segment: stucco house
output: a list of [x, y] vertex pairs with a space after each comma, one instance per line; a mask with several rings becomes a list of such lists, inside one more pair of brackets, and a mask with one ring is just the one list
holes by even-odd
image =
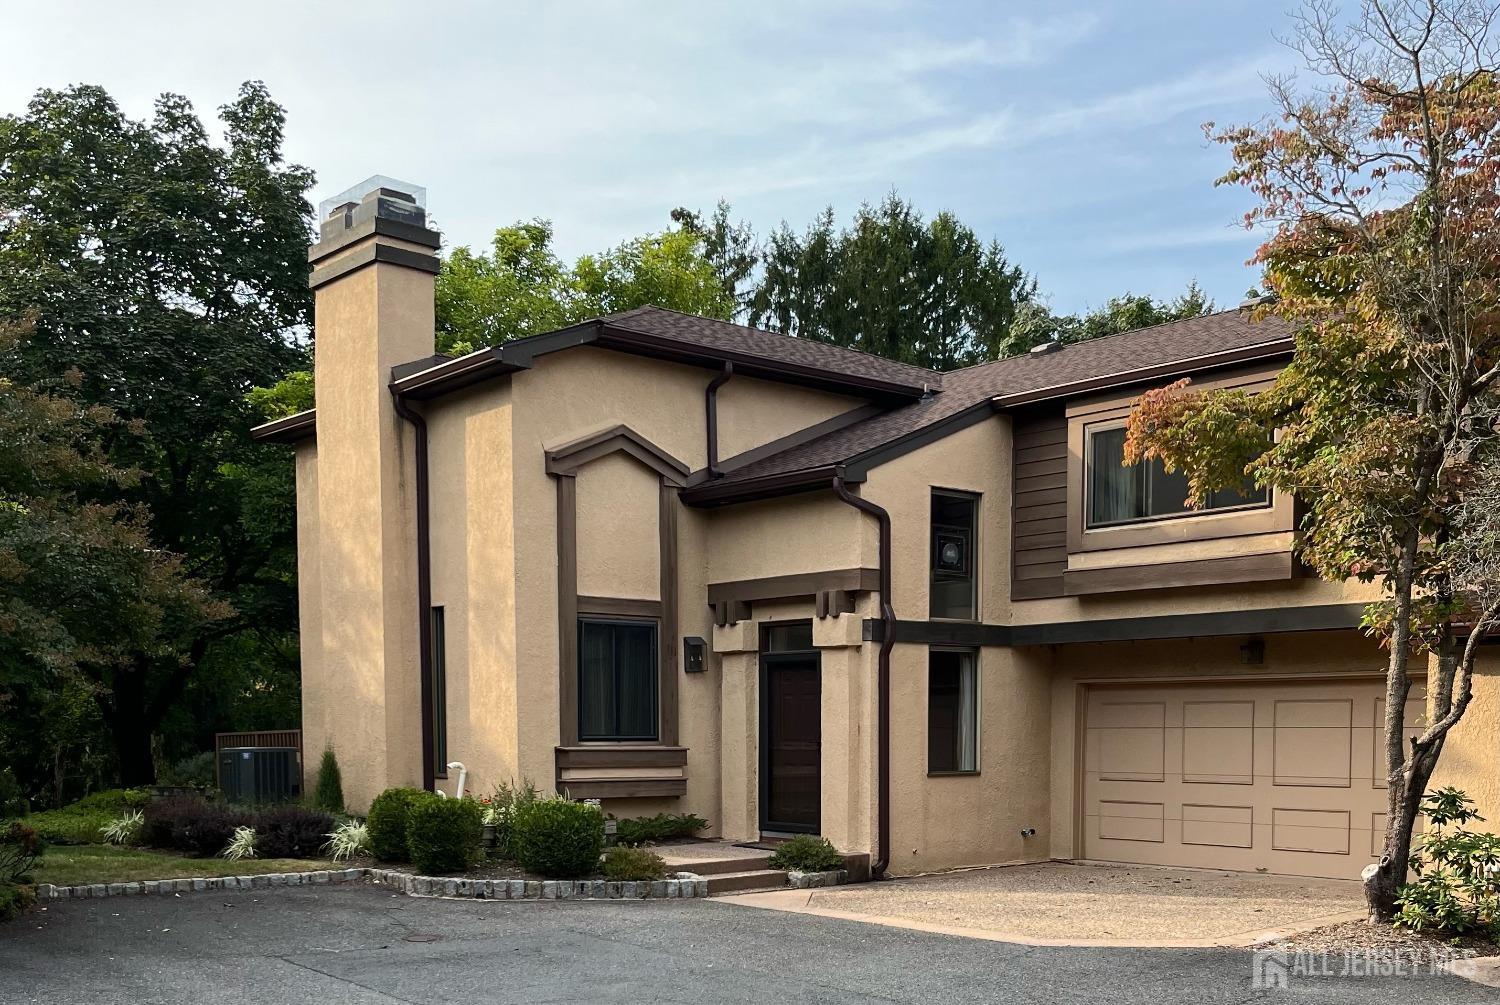
[[[523, 777], [624, 815], [697, 812], [729, 840], [814, 831], [892, 875], [979, 864], [1077, 858], [1353, 878], [1379, 849], [1385, 802], [1378, 752], [1385, 656], [1356, 627], [1371, 587], [1312, 579], [1292, 555], [1296, 500], [1247, 488], [1186, 512], [1181, 477], [1121, 464], [1122, 422], [1140, 391], [1187, 375], [1200, 385], [1261, 386], [1289, 359], [1293, 342], [1281, 324], [1238, 309], [942, 374], [840, 348], [648, 307], [449, 359], [434, 354], [434, 280], [439, 242], [413, 192], [368, 185], [327, 213], [311, 257], [317, 321], [316, 409], [260, 426], [258, 437], [292, 444], [296, 454], [304, 746], [337, 751], [352, 806], [393, 784], [433, 785], [451, 760], [465, 763], [472, 791]], [[1486, 655], [1468, 720], [1449, 739], [1441, 781], [1463, 785], [1490, 815], [1500, 814], [1500, 683]], [[1423, 702], [1412, 701], [1407, 728], [1423, 722]]]

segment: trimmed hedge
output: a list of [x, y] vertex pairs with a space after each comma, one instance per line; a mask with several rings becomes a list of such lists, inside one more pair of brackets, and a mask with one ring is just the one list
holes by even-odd
[[432, 794], [416, 788], [389, 788], [376, 797], [371, 806], [367, 819], [371, 849], [376, 858], [382, 861], [399, 863], [408, 861], [407, 822], [410, 806], [413, 800]]
[[665, 879], [667, 870], [665, 861], [658, 855], [645, 849], [633, 847], [617, 846], [611, 848], [605, 853], [602, 865], [602, 871], [606, 879], [616, 881], [652, 881]]
[[824, 872], [840, 870], [845, 867], [844, 858], [827, 839], [808, 835], [799, 835], [779, 845], [769, 860], [771, 868], [802, 872]]
[[409, 802], [406, 825], [408, 854], [412, 863], [422, 874], [439, 874], [465, 871], [478, 857], [482, 842], [482, 807], [472, 799], [446, 799], [431, 792]]
[[145, 808], [140, 840], [147, 846], [177, 850], [192, 856], [213, 857], [223, 851], [233, 837], [236, 829], [242, 826], [256, 827], [255, 815], [251, 811], [235, 806], [208, 802], [196, 797], [179, 796], [153, 802]]
[[557, 797], [539, 800], [517, 808], [513, 828], [512, 844], [518, 861], [526, 870], [550, 878], [570, 879], [594, 874], [598, 869], [603, 843], [603, 813], [597, 806]]
[[327, 841], [335, 826], [334, 818], [328, 813], [294, 805], [286, 805], [264, 810], [257, 814], [252, 824], [256, 832], [256, 854], [266, 858], [316, 858]]

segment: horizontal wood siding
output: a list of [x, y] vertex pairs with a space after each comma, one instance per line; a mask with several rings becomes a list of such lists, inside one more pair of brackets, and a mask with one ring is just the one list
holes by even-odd
[[1016, 415], [1014, 426], [1014, 480], [1012, 595], [1016, 600], [1063, 596], [1063, 576], [1067, 566], [1067, 423], [1065, 415], [1058, 410]]

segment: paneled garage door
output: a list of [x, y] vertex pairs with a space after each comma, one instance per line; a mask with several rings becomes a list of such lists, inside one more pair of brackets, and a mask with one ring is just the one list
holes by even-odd
[[[1384, 729], [1384, 681], [1364, 679], [1307, 683], [1262, 682], [1238, 684], [1090, 686], [1085, 711], [1083, 854], [1087, 859], [1253, 871], [1317, 877], [1355, 878], [1378, 853], [1383, 836], [1385, 795], [1379, 738]], [[1420, 726], [1424, 715], [1420, 684], [1414, 688], [1405, 714], [1408, 732]]]

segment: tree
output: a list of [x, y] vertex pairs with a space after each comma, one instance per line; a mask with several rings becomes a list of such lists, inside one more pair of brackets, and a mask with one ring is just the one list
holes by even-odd
[[800, 236], [784, 223], [772, 233], [761, 257], [763, 272], [749, 304], [750, 323], [795, 336], [844, 346], [916, 365], [945, 370], [994, 359], [1003, 354], [1019, 307], [1035, 298], [1035, 282], [1007, 261], [997, 241], [986, 244], [948, 212], [940, 213], [928, 222], [909, 204], [892, 194], [877, 206], [861, 205], [850, 228], [837, 231], [830, 207]]
[[753, 279], [761, 254], [752, 229], [746, 222], [730, 222], [730, 204], [721, 198], [711, 216], [705, 217], [701, 212], [679, 207], [672, 210], [670, 219], [683, 229], [702, 237], [704, 256], [711, 265], [725, 293], [735, 305], [735, 316], [747, 312], [754, 293]]
[[[48, 781], [59, 797], [68, 782], [63, 756], [78, 757], [88, 747], [87, 704], [94, 697], [106, 702], [139, 689], [144, 666], [153, 660], [174, 660], [198, 633], [229, 616], [229, 609], [187, 574], [181, 557], [156, 548], [149, 535], [149, 516], [139, 504], [97, 500], [140, 482], [140, 472], [115, 465], [107, 441], [137, 439], [142, 431], [105, 406], [82, 404], [74, 396], [83, 376], [71, 369], [63, 377], [30, 386], [0, 376], [0, 713], [0, 750], [35, 791]], [[13, 355], [27, 335], [21, 324], [0, 322], [0, 356]]]
[[[1246, 223], [1266, 222], [1275, 232], [1257, 253], [1276, 301], [1268, 309], [1288, 321], [1296, 333], [1293, 361], [1264, 393], [1198, 392], [1183, 383], [1145, 396], [1130, 419], [1129, 454], [1187, 471], [1194, 498], [1253, 474], [1258, 483], [1294, 494], [1308, 511], [1297, 543], [1302, 559], [1326, 579], [1378, 581], [1385, 597], [1367, 608], [1364, 625], [1388, 647], [1384, 757], [1388, 811], [1382, 856], [1364, 875], [1372, 920], [1389, 920], [1406, 873], [1415, 818], [1447, 737], [1470, 705], [1477, 643], [1497, 622], [1500, 606], [1494, 489], [1500, 470], [1500, 402], [1495, 389], [1500, 366], [1500, 96], [1495, 49], [1488, 41], [1497, 8], [1469, 0], [1367, 0], [1358, 18], [1345, 27], [1322, 2], [1309, 7], [1298, 22], [1297, 44], [1326, 85], [1301, 95], [1289, 78], [1269, 82], [1276, 118], [1209, 134], [1230, 147], [1235, 164], [1220, 182], [1245, 185], [1259, 198]], [[1429, 723], [1408, 741], [1403, 719], [1414, 656], [1427, 658]]]
[[[310, 231], [309, 170], [281, 162], [284, 114], [260, 83], [248, 83], [221, 112], [223, 142], [212, 139], [184, 97], [162, 95], [149, 122], [128, 119], [103, 89], [85, 86], [38, 92], [24, 113], [0, 121], [0, 320], [35, 314], [35, 332], [5, 362], [9, 378], [24, 387], [76, 369], [78, 401], [108, 408], [137, 436], [108, 435], [101, 441], [113, 466], [141, 473], [129, 483], [95, 485], [100, 502], [119, 504], [154, 547], [182, 557], [181, 569], [235, 613], [208, 621], [168, 645], [139, 644], [131, 673], [95, 679], [93, 695], [112, 739], [121, 779], [131, 785], [152, 779], [151, 739], [199, 669], [212, 666], [226, 649], [262, 640], [253, 657], [281, 667], [296, 622], [292, 522], [265, 518], [265, 508], [289, 508], [289, 459], [274, 448], [252, 444], [246, 432], [257, 416], [245, 397], [249, 388], [273, 383], [306, 359], [295, 343], [311, 322], [305, 250]], [[215, 724], [199, 721], [189, 746], [204, 742]]]
[[1070, 344], [1094, 338], [1117, 334], [1213, 313], [1216, 306], [1193, 281], [1183, 293], [1173, 300], [1157, 300], [1147, 295], [1126, 294], [1111, 299], [1102, 306], [1083, 315], [1055, 315], [1037, 300], [1020, 305], [1007, 343], [1003, 348], [1003, 355], [1016, 355], [1045, 342]]
[[595, 255], [582, 256], [569, 268], [552, 249], [553, 231], [549, 221], [537, 220], [497, 229], [488, 255], [475, 253], [466, 247], [456, 248], [446, 257], [436, 283], [437, 349], [452, 356], [534, 334], [555, 330], [585, 319], [651, 304], [685, 312], [726, 319], [733, 314], [733, 300], [722, 290], [718, 276], [703, 252], [704, 239], [697, 231], [683, 227], [629, 240]]

